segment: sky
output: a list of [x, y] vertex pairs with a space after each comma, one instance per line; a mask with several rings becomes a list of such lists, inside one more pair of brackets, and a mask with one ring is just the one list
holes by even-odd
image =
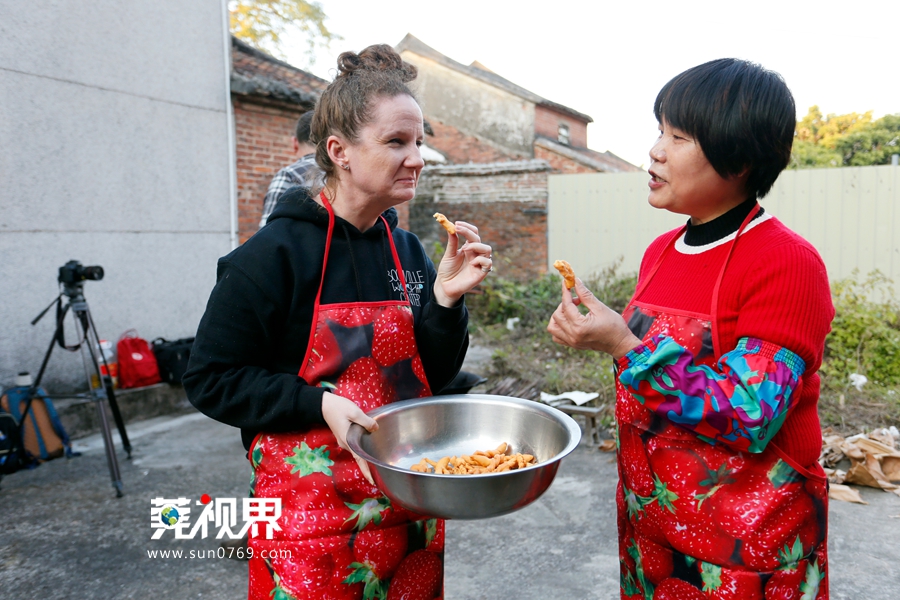
[[348, 50], [359, 51], [373, 43], [398, 44], [407, 33], [463, 65], [476, 60], [503, 77], [547, 99], [590, 115], [594, 120], [588, 127], [588, 147], [600, 151], [609, 151], [641, 167], [649, 164], [648, 152], [658, 133], [652, 106], [659, 89], [674, 76], [691, 67], [716, 58], [733, 57], [750, 60], [781, 74], [794, 94], [799, 119], [816, 104], [824, 114], [873, 111], [875, 118], [900, 111], [900, 48], [897, 44], [900, 0], [859, 0], [851, 2], [789, 0], [741, 2], [690, 0], [594, 1], [472, 0], [439, 1], [419, 0], [318, 0], [328, 18], [325, 24], [344, 39], [332, 42], [330, 50], [318, 50], [314, 65], [309, 66], [302, 39], [290, 40], [284, 49], [289, 62], [331, 81], [338, 53]]

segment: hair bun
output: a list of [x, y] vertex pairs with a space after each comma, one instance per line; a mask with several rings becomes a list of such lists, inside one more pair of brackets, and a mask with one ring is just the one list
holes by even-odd
[[384, 44], [377, 44], [368, 47], [358, 54], [348, 51], [339, 55], [337, 63], [338, 77], [348, 77], [363, 71], [374, 72], [380, 72], [398, 77], [402, 82], [406, 83], [416, 78], [417, 70], [415, 66], [402, 60], [400, 56], [391, 46]]

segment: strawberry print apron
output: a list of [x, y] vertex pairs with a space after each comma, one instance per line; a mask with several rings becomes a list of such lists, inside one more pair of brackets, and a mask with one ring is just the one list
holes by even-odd
[[[258, 498], [281, 498], [282, 514], [272, 540], [264, 539], [261, 527], [259, 537], [250, 536], [249, 600], [353, 600], [382, 598], [441, 598], [443, 589], [444, 521], [416, 515], [394, 505], [377, 488], [366, 481], [351, 454], [340, 448], [328, 426], [318, 426], [290, 433], [260, 433], [251, 446], [250, 458], [254, 471], [251, 495]], [[335, 394], [350, 399], [366, 412], [397, 400], [431, 395], [414, 337], [413, 316], [408, 300], [321, 305], [321, 297], [335, 220], [331, 206], [323, 194], [322, 200], [330, 215], [321, 280], [315, 304], [314, 323], [304, 362], [299, 374], [308, 384], [324, 387]], [[404, 273], [387, 223], [383, 218], [398, 278], [406, 290]]]
[[[772, 599], [817, 600], [828, 599], [826, 543], [827, 481], [819, 464], [804, 469], [771, 442], [759, 454], [741, 451], [722, 443], [711, 443], [642, 404], [618, 379], [616, 409], [619, 481], [617, 495], [621, 592], [622, 599], [665, 600], [768, 600]], [[756, 213], [753, 209], [740, 227], [720, 272], [713, 296], [712, 314], [683, 314], [671, 309], [641, 302], [641, 294], [680, 235], [676, 235], [643, 281], [623, 315], [633, 332], [645, 342], [658, 335], [669, 337], [693, 355], [693, 364], [713, 366], [722, 354], [716, 330], [718, 292], [731, 252], [744, 229]]]

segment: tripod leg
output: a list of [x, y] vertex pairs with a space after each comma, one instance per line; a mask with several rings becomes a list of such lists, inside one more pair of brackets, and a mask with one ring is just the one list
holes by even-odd
[[[106, 380], [101, 377], [98, 381], [103, 381], [106, 392], [107, 399], [115, 422], [121, 438], [124, 450], [126, 451], [127, 459], [131, 459], [132, 455], [132, 449], [115, 395], [111, 380]], [[89, 311], [85, 306], [85, 317], [93, 337], [99, 344], [99, 336]], [[95, 365], [97, 365], [99, 377], [99, 361], [95, 360]], [[93, 348], [97, 346], [91, 346], [91, 352], [93, 356]], [[100, 356], [101, 359], [105, 362], [105, 357]], [[109, 372], [108, 364], [107, 366], [107, 372]]]
[[116, 497], [123, 497], [123, 485], [115, 452], [114, 445], [103, 401], [102, 390], [97, 390], [96, 404], [101, 424], [101, 430], [103, 435], [108, 465], [113, 485], [116, 491]]
[[107, 380], [104, 385], [107, 393], [107, 398], [111, 411], [122, 441], [123, 447], [129, 460], [132, 458], [132, 449], [119, 408], [113, 389], [111, 381]]
[[[32, 398], [34, 397], [47, 367], [51, 354], [58, 337], [58, 332], [62, 325], [62, 315], [57, 318], [61, 319], [57, 323], [57, 333], [55, 333], [45, 354], [38, 372], [29, 391], [29, 407]], [[27, 406], [26, 410], [23, 414], [23, 423], [27, 413]], [[60, 302], [59, 298], [54, 302]], [[63, 316], [66, 313], [60, 312]], [[52, 302], [50, 306], [54, 305]]]
[[[93, 389], [91, 381], [91, 374], [86, 361], [83, 361], [87, 383], [97, 406], [110, 474], [117, 497], [123, 497], [123, 486], [113, 440], [103, 400], [107, 399], [105, 385]], [[90, 322], [86, 302], [72, 302], [72, 309], [76, 316], [76, 326], [80, 326], [84, 334], [84, 342], [82, 346], [82, 353], [87, 348], [88, 354], [91, 358], [91, 362], [99, 382], [103, 383], [103, 377], [100, 371], [96, 355], [94, 354], [96, 346], [99, 341], [96, 337], [95, 331], [89, 327]]]

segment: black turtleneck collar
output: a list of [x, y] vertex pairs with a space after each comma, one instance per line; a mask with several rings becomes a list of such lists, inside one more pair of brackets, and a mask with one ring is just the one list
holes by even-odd
[[[684, 243], [689, 246], [703, 246], [717, 241], [737, 231], [744, 220], [756, 204], [756, 198], [750, 198], [722, 215], [706, 223], [694, 226], [688, 219], [686, 232], [684, 238]], [[754, 219], [760, 216], [765, 212], [761, 205]]]

